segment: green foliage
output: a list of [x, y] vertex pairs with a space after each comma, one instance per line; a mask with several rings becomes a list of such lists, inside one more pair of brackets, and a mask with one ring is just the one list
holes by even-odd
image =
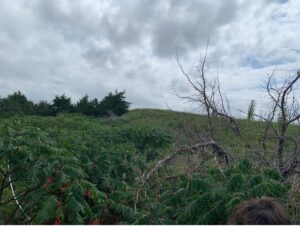
[[[290, 187], [282, 181], [282, 176], [277, 170], [266, 168], [261, 164], [256, 165], [246, 160], [232, 162], [230, 167], [219, 166], [213, 161], [193, 157], [196, 153], [189, 158], [183, 155], [168, 162], [168, 166], [161, 168], [144, 186], [139, 195], [139, 200], [135, 204], [137, 192], [141, 187], [140, 177], [155, 165], [159, 160], [178, 147], [173, 147], [175, 134], [185, 134], [179, 119], [183, 118], [200, 124], [206, 119], [201, 116], [158, 110], [134, 110], [121, 117], [101, 118], [87, 117], [80, 114], [59, 114], [55, 117], [30, 116], [2, 118], [0, 124], [0, 224], [51, 224], [55, 223], [66, 224], [194, 224], [225, 224], [232, 209], [240, 202], [251, 197], [271, 196], [280, 200], [289, 200], [287, 193]], [[227, 150], [242, 148], [240, 142], [228, 133], [218, 137]], [[8, 178], [3, 176], [8, 172], [9, 162], [15, 192], [23, 208], [23, 212], [16, 206], [9, 187]], [[200, 161], [198, 173], [188, 173], [176, 171], [181, 165]], [[259, 128], [260, 124], [250, 120], [249, 131]], [[185, 140], [176, 139], [178, 145], [184, 145]], [[30, 217], [31, 221], [27, 220], [25, 214]], [[248, 142], [254, 143], [254, 139]]]
[[256, 104], [255, 100], [251, 100], [250, 105], [248, 107], [247, 116], [247, 120], [249, 121], [254, 119], [255, 110], [256, 108]]
[[[122, 223], [133, 223], [138, 215], [133, 209], [136, 177], [140, 176], [147, 162], [145, 150], [162, 150], [167, 148], [171, 142], [170, 135], [156, 128], [140, 126], [133, 127], [129, 125], [116, 128], [96, 126], [93, 120], [85, 127], [86, 120], [81, 116], [68, 117], [61, 115], [54, 118], [14, 118], [3, 120], [0, 124], [0, 183], [6, 185], [0, 188], [0, 217], [5, 224], [28, 224], [26, 214], [30, 217], [33, 224], [51, 224], [55, 223], [68, 224], [89, 224], [94, 221], [107, 224]], [[7, 166], [8, 162], [12, 171], [12, 176], [15, 189], [23, 208], [23, 213], [20, 209], [14, 214], [16, 206], [10, 192], [8, 178], [1, 175], [9, 172]]]
[[137, 149], [138, 149], [142, 152], [144, 152], [147, 148], [151, 147], [155, 149], [158, 148], [164, 148], [168, 147], [171, 142], [171, 137], [166, 131], [162, 131], [159, 129], [148, 126], [147, 127], [143, 126], [145, 127], [133, 127], [127, 128], [115, 129], [116, 136], [113, 136], [118, 140], [112, 140], [112, 142], [126, 142], [128, 141], [133, 143]]
[[86, 95], [80, 99], [75, 106], [75, 110], [73, 111], [80, 113], [90, 116], [97, 115], [96, 113], [96, 109], [98, 105], [98, 101], [97, 99], [91, 100], [90, 101], [88, 95]]
[[54, 116], [55, 114], [55, 110], [53, 106], [49, 103], [46, 101], [39, 101], [38, 103], [34, 105], [34, 113], [35, 115], [46, 116]]
[[23, 115], [29, 115], [50, 116], [54, 116], [60, 113], [71, 113], [75, 112], [90, 116], [100, 116], [104, 117], [111, 116], [115, 115], [120, 116], [127, 112], [129, 107], [130, 103], [125, 100], [125, 91], [120, 92], [110, 93], [106, 96], [99, 102], [97, 98], [90, 100], [87, 94], [79, 100], [75, 105], [72, 104], [71, 99], [64, 94], [55, 96], [51, 104], [43, 100], [35, 104], [31, 101], [28, 101], [26, 97], [19, 91], [9, 95], [5, 98], [0, 99], [0, 113], [2, 116]]
[[114, 92], [116, 93], [110, 93], [106, 96], [104, 98], [99, 104], [97, 107], [97, 113], [101, 116], [109, 116], [112, 114], [114, 114], [118, 116], [122, 115], [127, 112], [130, 104], [129, 102], [125, 101], [125, 91], [120, 92], [116, 91]]
[[72, 111], [72, 107], [73, 107], [71, 103], [71, 98], [68, 97], [64, 94], [63, 94], [59, 96], [57, 94], [53, 100], [53, 104], [52, 105], [56, 114], [59, 113], [67, 113]]
[[4, 115], [13, 115], [17, 114], [18, 115], [23, 114], [27, 114], [29, 115], [33, 113], [33, 106], [34, 106], [33, 102], [27, 100], [26, 96], [19, 91], [17, 92], [12, 93], [14, 94], [9, 95], [5, 98], [0, 99], [0, 112]]
[[46, 197], [42, 204], [42, 207], [38, 212], [35, 219], [35, 223], [40, 224], [47, 224], [52, 223], [53, 217], [55, 215], [57, 206], [57, 202], [58, 202], [55, 196], [50, 196]]
[[[190, 177], [180, 177], [179, 186], [175, 192], [173, 189], [164, 192], [161, 196], [161, 201], [160, 209], [166, 211], [163, 217], [165, 222], [170, 222], [173, 224], [226, 224], [228, 216], [236, 205], [242, 201], [252, 197], [256, 198], [265, 196], [272, 197], [282, 200], [286, 200], [289, 189], [289, 185], [282, 182], [280, 177], [273, 176], [277, 171], [270, 168], [264, 169], [255, 168], [249, 161], [242, 160], [235, 163], [228, 168], [223, 173], [216, 169], [211, 170], [207, 173], [203, 174], [195, 174]], [[172, 208], [172, 211], [167, 211]]]

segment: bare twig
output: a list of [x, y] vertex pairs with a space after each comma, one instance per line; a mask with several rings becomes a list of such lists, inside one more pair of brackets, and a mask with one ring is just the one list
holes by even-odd
[[[294, 90], [293, 87], [300, 78], [300, 71], [297, 72], [295, 76], [290, 79], [287, 76], [280, 87], [278, 83], [275, 78], [276, 67], [268, 77], [266, 86], [266, 90], [272, 102], [273, 106], [267, 117], [264, 117], [260, 115], [256, 115], [265, 121], [265, 127], [264, 132], [262, 138], [262, 144], [265, 151], [266, 149], [266, 139], [273, 137], [278, 140], [277, 149], [277, 153], [278, 167], [284, 177], [288, 177], [294, 173], [294, 169], [298, 166], [298, 158], [297, 143], [294, 138], [292, 140], [295, 146], [289, 165], [286, 165], [283, 160], [284, 160], [283, 153], [287, 151], [285, 147], [286, 141], [291, 138], [287, 138], [287, 131], [290, 125], [294, 122], [300, 119], [299, 109], [299, 105], [297, 101], [296, 97], [293, 93]], [[280, 117], [277, 123], [278, 127], [276, 129], [273, 125], [276, 116]], [[271, 129], [275, 136], [269, 135]]]
[[240, 128], [236, 120], [231, 116], [229, 102], [226, 96], [222, 93], [220, 84], [218, 76], [210, 81], [206, 75], [205, 66], [207, 60], [208, 42], [207, 44], [203, 59], [199, 61], [198, 69], [197, 71], [199, 78], [194, 82], [191, 77], [184, 69], [179, 59], [177, 51], [176, 52], [176, 59], [180, 69], [183, 74], [187, 80], [189, 85], [192, 87], [195, 92], [195, 94], [185, 96], [179, 95], [176, 91], [175, 94], [180, 98], [185, 99], [198, 104], [201, 109], [205, 111], [208, 118], [208, 123], [210, 132], [213, 139], [214, 137], [214, 127], [212, 117], [217, 116], [226, 119], [229, 123], [230, 127], [234, 133], [241, 137], [242, 137]]
[[198, 143], [192, 146], [188, 147], [182, 147], [173, 153], [162, 159], [157, 162], [153, 168], [142, 176], [142, 181], [144, 182], [148, 181], [153, 174], [160, 168], [165, 165], [173, 159], [178, 155], [185, 153], [192, 153], [197, 150], [203, 148], [212, 147], [213, 151], [214, 154], [224, 159], [226, 164], [230, 164], [230, 159], [232, 159], [231, 155], [221, 147], [213, 140], [203, 143]]

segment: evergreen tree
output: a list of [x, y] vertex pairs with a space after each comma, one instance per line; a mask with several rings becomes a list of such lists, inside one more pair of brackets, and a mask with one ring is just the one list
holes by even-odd
[[66, 96], [65, 94], [60, 95], [56, 95], [51, 104], [46, 101], [42, 100], [35, 104], [31, 101], [27, 100], [26, 96], [19, 91], [9, 95], [5, 98], [0, 99], [0, 113], [3, 115], [9, 115], [20, 114], [31, 115], [33, 114], [43, 116], [53, 116], [59, 113], [69, 113], [76, 112], [91, 116], [100, 116], [105, 117], [115, 115], [120, 116], [128, 111], [130, 103], [125, 100], [125, 91], [112, 93], [111, 92], [100, 101], [96, 98], [90, 100], [87, 94], [77, 102], [75, 106], [71, 104], [71, 98]]
[[125, 90], [121, 92], [115, 91], [115, 93], [114, 94], [110, 92], [99, 104], [97, 108], [97, 111], [98, 115], [103, 116], [110, 116], [113, 114], [120, 116], [128, 111], [128, 110], [130, 103], [125, 100], [126, 99], [125, 94]]
[[99, 102], [97, 98], [94, 98], [91, 102], [91, 104], [93, 108], [93, 116], [97, 116], [97, 108], [99, 104]]
[[71, 103], [71, 98], [68, 97], [64, 94], [63, 94], [60, 96], [56, 95], [54, 100], [53, 101], [53, 105], [52, 105], [56, 114], [59, 113], [68, 113], [72, 112], [73, 108], [73, 107]]
[[54, 116], [55, 114], [55, 113], [54, 109], [52, 105], [46, 101], [42, 100], [43, 101], [40, 101], [36, 104], [34, 106], [34, 112], [36, 115], [45, 116]]
[[9, 95], [5, 98], [1, 99], [0, 105], [0, 109], [1, 113], [8, 114], [8, 115], [19, 114], [26, 114], [28, 115], [33, 114], [33, 107], [34, 105], [32, 101], [27, 100], [26, 96], [24, 95], [19, 91], [17, 92], [12, 93], [14, 94]]
[[95, 107], [94, 100], [90, 101], [88, 95], [86, 95], [80, 99], [77, 103], [75, 107], [75, 112], [76, 112], [91, 116], [94, 115], [95, 109]]

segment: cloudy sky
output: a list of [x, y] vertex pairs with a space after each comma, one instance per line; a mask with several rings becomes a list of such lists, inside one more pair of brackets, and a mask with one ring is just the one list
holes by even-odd
[[235, 110], [242, 108], [255, 98], [259, 101], [266, 97], [260, 88], [264, 77], [273, 70], [276, 64], [280, 74], [281, 69], [294, 71], [300, 68], [300, 0], [126, 0], [57, 0], [47, 1], [41, 0], [21, 1], [2, 0], [0, 10], [0, 95], [4, 96], [20, 89], [29, 99], [36, 101], [43, 99], [52, 100], [55, 94], [67, 93], [75, 101], [86, 93], [91, 97], [103, 98], [108, 92], [116, 90], [126, 90], [128, 99], [132, 104], [131, 108], [158, 108], [185, 111], [191, 111], [195, 108], [172, 94], [174, 89], [184, 95], [193, 92], [187, 85], [176, 62], [176, 48], [183, 67], [195, 77], [195, 67], [209, 37], [208, 74], [218, 74], [223, 88]]

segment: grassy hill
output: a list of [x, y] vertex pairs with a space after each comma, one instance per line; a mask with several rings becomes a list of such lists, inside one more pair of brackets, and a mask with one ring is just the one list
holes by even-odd
[[[277, 158], [270, 152], [261, 153], [261, 142], [258, 138], [264, 126], [263, 122], [242, 120], [237, 121], [246, 132], [242, 140], [232, 132], [226, 121], [219, 119], [215, 120], [215, 141], [233, 157], [232, 163], [228, 165], [209, 148], [196, 148], [191, 151], [179, 152], [180, 148], [192, 146], [204, 137], [210, 138], [206, 117], [201, 115], [163, 110], [147, 109], [134, 109], [121, 117], [103, 118], [89, 117], [77, 114], [62, 114], [55, 117], [46, 117], [30, 116], [3, 118], [0, 122], [0, 174], [0, 223], [7, 224], [31, 223], [46, 224], [58, 223], [71, 224], [93, 223], [102, 224], [126, 223], [147, 224], [225, 224], [231, 211], [237, 203], [250, 197], [272, 196], [278, 199], [290, 212], [295, 222], [299, 222], [299, 199], [297, 176], [293, 182], [283, 180], [279, 172], [271, 166], [267, 166], [265, 159], [271, 162]], [[10, 176], [16, 196], [23, 209], [17, 205], [11, 192]], [[299, 127], [293, 126], [289, 132], [291, 135], [299, 133]], [[272, 140], [267, 143], [269, 151], [277, 144]], [[147, 181], [145, 175], [152, 171]], [[167, 161], [159, 162], [169, 156]]]

